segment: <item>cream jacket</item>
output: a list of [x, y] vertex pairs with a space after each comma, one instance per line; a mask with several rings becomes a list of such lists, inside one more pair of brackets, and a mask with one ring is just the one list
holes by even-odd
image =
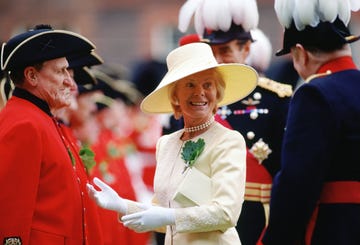
[[[175, 208], [175, 225], [166, 227], [166, 234], [165, 245], [237, 245], [241, 244], [235, 226], [239, 217], [244, 197], [246, 170], [246, 149], [245, 142], [241, 134], [236, 131], [230, 130], [224, 127], [215, 121], [206, 132], [193, 139], [194, 142], [199, 138], [203, 138], [205, 142], [205, 146], [204, 150], [198, 158], [193, 166], [209, 177], [211, 180], [211, 201], [208, 205], [192, 206], [187, 206], [173, 200], [174, 194], [185, 175], [182, 173], [184, 169], [184, 161], [181, 157], [181, 149], [185, 142], [179, 140], [184, 130], [180, 130], [171, 134], [162, 136], [158, 141], [156, 157], [157, 159], [157, 166], [154, 181], [154, 201], [156, 205], [166, 207]], [[193, 185], [198, 184], [194, 181]]]

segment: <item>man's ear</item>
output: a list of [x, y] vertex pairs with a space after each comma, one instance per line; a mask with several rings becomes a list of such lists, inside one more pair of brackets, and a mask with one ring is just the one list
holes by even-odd
[[302, 67], [306, 67], [307, 63], [308, 65], [309, 59], [308, 54], [304, 47], [300, 44], [296, 44], [295, 47], [292, 48], [293, 52], [292, 53], [294, 59], [296, 59], [296, 62], [302, 66]]
[[33, 66], [29, 66], [24, 69], [24, 76], [25, 80], [29, 82], [32, 86], [35, 86], [37, 83], [37, 71]]
[[242, 49], [244, 58], [245, 59], [249, 56], [251, 45], [251, 40], [249, 40], [243, 45]]

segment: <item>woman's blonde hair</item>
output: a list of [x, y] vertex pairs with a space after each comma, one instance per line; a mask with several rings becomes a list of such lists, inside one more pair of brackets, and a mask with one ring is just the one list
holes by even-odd
[[[215, 79], [215, 85], [217, 93], [216, 97], [217, 99], [215, 106], [213, 109], [213, 114], [216, 114], [218, 106], [216, 105], [223, 100], [225, 87], [226, 85], [220, 72], [215, 68], [213, 68], [204, 71], [212, 71]], [[169, 98], [174, 114], [175, 119], [179, 119], [183, 116], [182, 115], [181, 109], [178, 102], [178, 98], [176, 96], [176, 86], [179, 80], [170, 84], [168, 89], [169, 93]]]

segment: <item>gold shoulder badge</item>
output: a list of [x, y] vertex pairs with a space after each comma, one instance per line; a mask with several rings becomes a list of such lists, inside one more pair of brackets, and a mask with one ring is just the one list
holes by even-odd
[[4, 245], [22, 245], [22, 242], [20, 237], [6, 237], [5, 239], [4, 237], [3, 244]]
[[293, 94], [293, 90], [291, 86], [292, 85], [280, 83], [273, 80], [269, 79], [265, 77], [259, 77], [258, 84], [258, 86], [271, 91], [275, 93], [280, 97], [289, 97]]

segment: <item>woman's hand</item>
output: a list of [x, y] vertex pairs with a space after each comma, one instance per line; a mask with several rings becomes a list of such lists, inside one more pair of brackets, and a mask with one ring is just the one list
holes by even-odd
[[112, 210], [122, 214], [126, 214], [127, 208], [127, 204], [125, 200], [126, 199], [121, 198], [112, 188], [105, 183], [103, 182], [99, 179], [95, 177], [93, 181], [96, 186], [100, 188], [100, 191], [97, 191], [91, 184], [87, 184], [87, 187], [89, 195], [97, 204], [99, 206], [105, 209]]
[[174, 209], [148, 205], [144, 204], [138, 204], [139, 208], [146, 210], [135, 213], [123, 216], [121, 219], [124, 225], [125, 226], [137, 232], [145, 232], [150, 231], [163, 226], [175, 224], [175, 213]]

